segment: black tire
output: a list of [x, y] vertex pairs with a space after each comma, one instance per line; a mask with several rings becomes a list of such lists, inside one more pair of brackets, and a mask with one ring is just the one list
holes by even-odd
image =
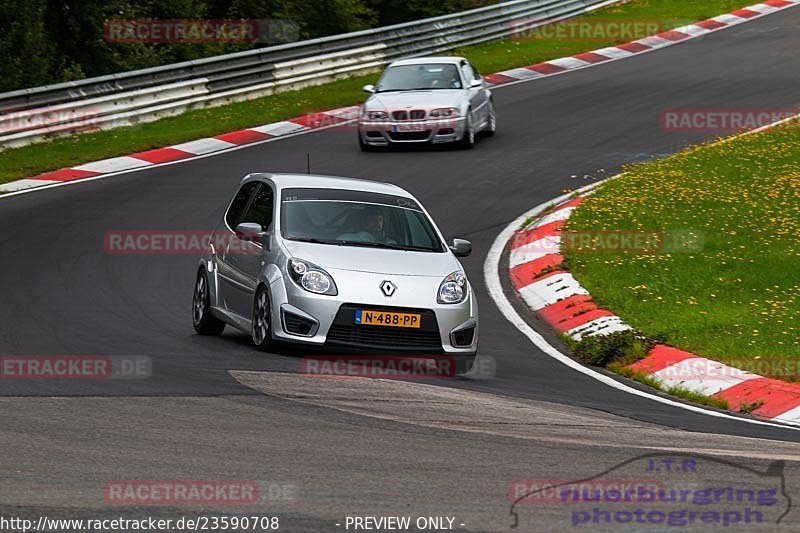
[[201, 335], [212, 336], [218, 336], [222, 334], [226, 324], [213, 316], [210, 311], [210, 299], [208, 279], [205, 269], [200, 269], [198, 273], [193, 296], [193, 325], [196, 332]]
[[495, 135], [496, 129], [496, 112], [493, 101], [490, 100], [488, 104], [489, 106], [489, 117], [487, 120], [487, 124], [483, 132], [486, 137], [491, 137]]
[[272, 338], [271, 303], [269, 293], [264, 285], [260, 285], [256, 292], [253, 305], [253, 315], [251, 321], [251, 336], [253, 343], [258, 350], [263, 351], [268, 351], [271, 347], [273, 342]]
[[470, 110], [467, 114], [465, 121], [465, 129], [462, 138], [459, 142], [459, 146], [463, 149], [470, 149], [474, 148], [476, 140], [476, 134], [474, 126], [472, 122], [471, 112]]
[[476, 357], [476, 355], [464, 356], [459, 355], [454, 357], [456, 365], [456, 375], [462, 375], [467, 373], [473, 368]]

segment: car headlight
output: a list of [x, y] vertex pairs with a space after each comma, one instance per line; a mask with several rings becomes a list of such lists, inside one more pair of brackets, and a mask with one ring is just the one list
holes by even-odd
[[364, 117], [368, 120], [375, 121], [388, 119], [388, 113], [384, 111], [364, 111]]
[[437, 302], [441, 304], [454, 304], [463, 302], [468, 294], [468, 288], [466, 276], [463, 272], [458, 271], [450, 274], [441, 283], [438, 291]]
[[430, 113], [430, 118], [454, 118], [460, 116], [460, 109], [452, 107], [454, 108], [443, 108], [433, 109]]
[[288, 260], [287, 270], [290, 276], [299, 286], [308, 291], [317, 294], [321, 294], [334, 296], [338, 294], [337, 289], [332, 277], [324, 270], [310, 262], [295, 258], [292, 258]]

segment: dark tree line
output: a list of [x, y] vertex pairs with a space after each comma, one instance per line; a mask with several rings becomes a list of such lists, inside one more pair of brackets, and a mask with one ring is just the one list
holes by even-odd
[[140, 19], [176, 20], [189, 19], [262, 19], [291, 21], [297, 38], [304, 39], [336, 34], [449, 13], [492, 3], [496, 0], [0, 0], [0, 92], [149, 67], [247, 49], [267, 44], [220, 42], [182, 43], [130, 43], [110, 42], [104, 35], [104, 26], [111, 20]]

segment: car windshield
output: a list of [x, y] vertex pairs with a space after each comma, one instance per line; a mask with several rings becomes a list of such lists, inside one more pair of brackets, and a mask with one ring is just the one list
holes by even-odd
[[329, 189], [285, 189], [282, 194], [281, 211], [281, 232], [284, 239], [297, 241], [344, 246], [374, 247], [425, 252], [444, 252], [445, 248], [427, 216], [413, 199], [396, 196], [356, 191]]
[[457, 66], [452, 64], [419, 64], [417, 65], [406, 65], [390, 67], [385, 72], [376, 86], [376, 92], [449, 89], [463, 89]]

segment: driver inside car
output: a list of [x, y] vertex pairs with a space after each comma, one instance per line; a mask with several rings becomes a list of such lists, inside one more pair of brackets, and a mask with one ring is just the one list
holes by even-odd
[[364, 213], [351, 213], [350, 219], [356, 218], [356, 221], [350, 226], [358, 228], [359, 230], [342, 234], [337, 238], [344, 241], [369, 242], [391, 244], [396, 244], [396, 241], [387, 236], [385, 229], [385, 221], [382, 213], [379, 209], [372, 208], [364, 210]]

